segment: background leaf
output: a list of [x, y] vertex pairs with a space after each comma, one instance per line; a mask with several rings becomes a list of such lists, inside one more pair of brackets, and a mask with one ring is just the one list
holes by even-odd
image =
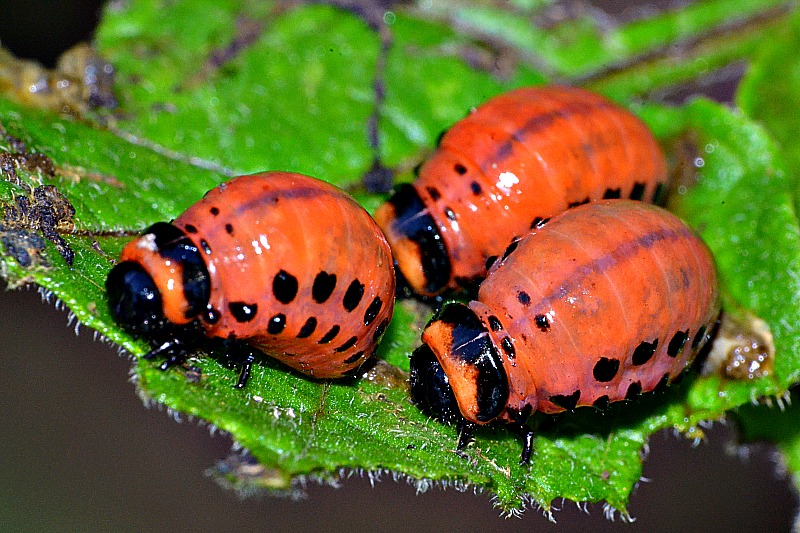
[[[81, 321], [136, 354], [145, 349], [114, 326], [105, 308], [102, 285], [113, 258], [131, 234], [154, 221], [173, 218], [212, 186], [231, 175], [269, 168], [306, 172], [345, 187], [371, 209], [384, 197], [365, 193], [360, 180], [378, 155], [407, 181], [411, 169], [434, 146], [437, 135], [471, 107], [508, 88], [552, 79], [585, 83], [639, 110], [665, 144], [684, 134], [704, 153], [699, 185], [676, 200], [675, 207], [701, 231], [719, 260], [727, 302], [753, 311], [771, 324], [778, 348], [774, 377], [743, 383], [693, 375], [667, 395], [613, 408], [609, 414], [580, 413], [562, 417], [558, 425], [540, 432], [531, 469], [518, 467], [519, 444], [503, 429], [481, 431], [466, 460], [453, 453], [455, 432], [426, 419], [408, 401], [401, 374], [385, 366], [373, 380], [330, 384], [309, 381], [264, 361], [244, 393], [231, 389], [235, 371], [204, 355], [192, 362], [202, 373], [160, 372], [153, 363], [141, 363], [135, 371], [143, 393], [176, 410], [206, 420], [227, 431], [270, 470], [269, 486], [286, 488], [298, 474], [333, 476], [343, 467], [398, 471], [417, 479], [486, 487], [507, 511], [524, 505], [529, 499], [548, 509], [555, 497], [606, 502], [624, 512], [630, 492], [641, 475], [640, 453], [649, 434], [670, 426], [698, 436], [698, 423], [758, 396], [783, 392], [797, 377], [794, 301], [797, 248], [793, 179], [769, 134], [788, 146], [792, 141], [776, 111], [767, 131], [735, 112], [703, 101], [682, 108], [629, 100], [648, 97], [752, 54], [765, 64], [773, 60], [763, 36], [777, 27], [791, 44], [793, 14], [786, 3], [749, 3], [730, 17], [732, 2], [703, 2], [608, 29], [586, 14], [539, 32], [527, 21], [547, 4], [502, 11], [468, 6], [434, 14], [427, 3], [376, 18], [367, 10], [361, 17], [329, 6], [286, 6], [245, 2], [136, 2], [108, 8], [96, 36], [98, 49], [117, 69], [118, 112], [83, 115], [81, 120], [62, 118], [0, 99], [0, 120], [7, 132], [6, 155], [43, 153], [55, 163], [53, 171], [14, 160], [13, 172], [4, 166], [6, 209], [44, 184], [56, 185], [77, 211], [69, 221], [78, 230], [63, 236], [75, 259], [70, 269], [62, 242], [42, 240], [42, 227], [4, 228], [5, 274], [12, 284], [34, 280], [65, 302]], [[404, 370], [427, 314], [409, 302], [401, 303], [379, 356]], [[676, 41], [684, 46], [676, 55], [663, 47]], [[747, 103], [756, 118], [770, 114]], [[27, 265], [20, 247], [38, 259]], [[378, 132], [369, 130], [373, 116], [377, 116]], [[524, 25], [529, 31], [499, 31]]]

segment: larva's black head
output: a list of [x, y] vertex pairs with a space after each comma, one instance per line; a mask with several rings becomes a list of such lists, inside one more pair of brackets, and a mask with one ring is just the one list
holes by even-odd
[[463, 419], [448, 378], [434, 354], [427, 345], [423, 344], [413, 352], [410, 361], [410, 376], [411, 394], [414, 401], [426, 414], [448, 424], [455, 424]]
[[424, 296], [435, 296], [445, 290], [450, 282], [451, 266], [448, 254], [436, 223], [429, 213], [428, 208], [422, 201], [416, 189], [411, 184], [402, 184], [396, 188], [394, 195], [375, 213], [375, 219], [385, 234], [395, 256], [398, 273], [416, 294]]
[[207, 268], [198, 249], [180, 229], [168, 223], [157, 223], [144, 231], [142, 236], [127, 245], [121, 254], [121, 262], [112, 269], [106, 281], [106, 285], [111, 313], [117, 322], [133, 333], [153, 336], [169, 325], [186, 325], [206, 308], [210, 297], [210, 286]]
[[115, 321], [133, 333], [149, 335], [155, 333], [163, 329], [166, 323], [162, 310], [162, 304], [161, 297], [152, 278], [138, 263], [131, 261], [125, 261], [115, 266], [111, 271], [106, 281], [106, 286], [111, 314]]
[[450, 304], [445, 306], [426, 328], [423, 334], [423, 345], [414, 352], [411, 361], [411, 378], [412, 394], [418, 403], [432, 415], [446, 422], [458, 421], [461, 416], [474, 423], [485, 424], [495, 419], [505, 410], [510, 394], [508, 380], [502, 360], [486, 328], [470, 308], [462, 304]]

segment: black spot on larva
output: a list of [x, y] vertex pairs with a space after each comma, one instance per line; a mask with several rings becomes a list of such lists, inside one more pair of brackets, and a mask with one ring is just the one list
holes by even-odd
[[349, 286], [343, 298], [342, 303], [346, 311], [351, 312], [358, 306], [363, 296], [365, 287], [358, 279], [354, 279]]
[[509, 359], [514, 359], [516, 354], [515, 349], [509, 337], [505, 337], [501, 342], [501, 346], [504, 352], [505, 352]]
[[215, 216], [219, 215], [220, 212], [218, 208], [216, 207], [211, 207], [210, 210], [211, 215]]
[[347, 358], [342, 362], [345, 364], [351, 364], [357, 361], [362, 358], [365, 352], [366, 351], [360, 351], [356, 353]]
[[454, 222], [457, 218], [455, 213], [451, 208], [447, 207], [445, 209], [445, 214], [448, 219], [449, 220]]
[[376, 329], [373, 337], [373, 341], [376, 342], [381, 338], [389, 324], [389, 318], [385, 318], [379, 325]]
[[621, 198], [621, 188], [619, 188], [613, 189], [609, 188], [604, 192], [603, 199], [617, 199]]
[[603, 395], [596, 399], [593, 403], [593, 407], [594, 407], [600, 410], [605, 410], [610, 405], [610, 400], [608, 395]]
[[571, 202], [568, 205], [569, 208], [571, 208], [586, 204], [590, 202], [590, 197], [589, 199], [588, 197], [584, 199], [579, 201]]
[[380, 297], [375, 297], [367, 309], [364, 316], [364, 325], [367, 326], [376, 318], [380, 311], [382, 306], [382, 301]]
[[637, 346], [632, 356], [632, 364], [638, 366], [646, 363], [654, 356], [658, 343], [658, 339], [656, 339], [651, 342], [644, 341]]
[[503, 261], [504, 260], [517, 248], [519, 241], [520, 240], [515, 238], [508, 246], [505, 250], [502, 256]]
[[652, 202], [655, 204], [659, 204], [661, 201], [661, 196], [664, 189], [664, 183], [658, 183], [655, 188], [654, 193], [652, 197]]
[[594, 378], [599, 382], [609, 382], [614, 379], [620, 367], [620, 361], [616, 359], [601, 357], [595, 365], [593, 371]]
[[297, 338], [306, 338], [310, 336], [315, 330], [317, 325], [317, 319], [313, 316], [308, 318], [304, 325], [301, 328], [298, 334], [297, 333]]
[[479, 183], [475, 181], [471, 181], [470, 186], [471, 190], [474, 195], [479, 195], [482, 193], [482, 189]]
[[581, 392], [580, 390], [576, 390], [570, 395], [554, 395], [550, 396], [550, 401], [554, 404], [567, 410], [570, 411], [574, 410], [580, 398]]
[[184, 226], [187, 233], [193, 233], [191, 234], [197, 233], [198, 230], [197, 229], [194, 225], [188, 224]]
[[432, 200], [436, 201], [440, 199], [441, 195], [439, 191], [434, 187], [427, 187], [426, 189], [428, 193], [429, 193]]
[[352, 336], [354, 337], [349, 338], [345, 343], [338, 347], [334, 349], [334, 352], [340, 353], [345, 351], [352, 347], [357, 343], [358, 339], [356, 336]]
[[200, 241], [200, 245], [206, 255], [211, 255], [212, 251], [209, 245], [205, 239], [201, 239]]
[[206, 323], [213, 325], [217, 323], [220, 319], [220, 315], [219, 311], [213, 308], [209, 308], [206, 312], [204, 318]]
[[488, 318], [488, 322], [492, 331], [499, 331], [503, 329], [503, 327], [501, 323], [497, 317], [491, 314]]
[[699, 344], [700, 344], [704, 337], [706, 332], [706, 327], [705, 325], [700, 327], [700, 328], [694, 337], [692, 341], [691, 347], [693, 348], [697, 348]]
[[338, 334], [340, 330], [340, 325], [335, 325], [317, 342], [320, 344], [326, 344], [332, 341]]
[[494, 256], [489, 256], [486, 261], [485, 266], [487, 270], [490, 269], [498, 258], [499, 257], [492, 255]]
[[465, 166], [457, 162], [454, 166], [454, 171], [460, 175], [462, 175], [466, 174], [467, 170]]
[[662, 392], [665, 390], [669, 383], [670, 375], [669, 373], [665, 373], [660, 380], [653, 390], [655, 392]]
[[519, 291], [517, 294], [517, 298], [520, 303], [524, 306], [526, 306], [530, 304], [531, 300], [530, 296], [524, 291]]
[[641, 383], [637, 381], [630, 384], [625, 396], [625, 400], [633, 400], [637, 398], [641, 395], [642, 389]]
[[551, 328], [549, 320], [547, 316], [543, 314], [539, 314], [534, 316], [534, 322], [537, 328], [544, 332], [548, 332]]
[[286, 317], [283, 313], [279, 313], [271, 318], [268, 323], [267, 329], [268, 333], [275, 335], [282, 333], [286, 326]]
[[688, 337], [688, 331], [678, 331], [673, 337], [670, 342], [668, 346], [667, 352], [670, 357], [676, 357], [681, 352], [684, 345]]
[[253, 304], [242, 302], [231, 302], [228, 307], [236, 322], [244, 323], [252, 321], [255, 317], [257, 313], [258, 304], [251, 303]]
[[274, 295], [278, 301], [284, 304], [287, 304], [293, 301], [298, 291], [298, 279], [284, 270], [280, 270], [276, 276], [274, 277], [272, 287]]
[[226, 224], [225, 225], [225, 230], [228, 234], [232, 234], [233, 232], [233, 228], [232, 224], [228, 223]]
[[330, 296], [334, 290], [336, 285], [336, 274], [329, 274], [324, 271], [320, 271], [315, 278], [312, 287], [312, 298], [318, 303], [324, 303]]
[[633, 200], [641, 200], [643, 197], [645, 189], [645, 184], [640, 182], [636, 182], [630, 194], [629, 198]]

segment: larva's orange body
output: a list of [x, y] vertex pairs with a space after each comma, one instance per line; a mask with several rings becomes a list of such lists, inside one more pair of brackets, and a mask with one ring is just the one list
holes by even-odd
[[413, 185], [400, 185], [395, 194], [375, 215], [393, 250], [400, 273], [415, 293], [428, 297], [475, 282], [485, 277], [487, 266], [517, 236], [523, 235], [538, 223], [576, 205], [605, 198], [627, 198], [651, 202], [657, 199], [667, 182], [667, 163], [652, 134], [637, 117], [600, 96], [577, 88], [553, 86], [518, 89], [493, 98], [453, 126], [442, 138], [437, 151], [421, 168]]
[[[107, 283], [113, 312], [120, 322], [134, 325], [133, 330], [150, 335], [164, 326], [195, 326], [208, 338], [241, 341], [302, 372], [320, 378], [337, 378], [359, 367], [373, 353], [392, 316], [395, 285], [391, 254], [385, 238], [368, 214], [357, 203], [334, 186], [306, 176], [285, 172], [272, 172], [236, 178], [212, 190], [170, 224], [158, 224], [126, 246]], [[144, 294], [143, 285], [161, 301], [147, 312], [135, 309], [136, 295]]]
[[441, 418], [463, 417], [467, 424], [484, 424], [497, 419], [516, 426], [518, 431], [531, 411], [554, 413], [580, 406], [606, 407], [607, 403], [631, 398], [671, 381], [690, 364], [707, 339], [719, 312], [717, 281], [713, 260], [706, 246], [686, 225], [665, 210], [639, 202], [616, 200], [599, 202], [568, 210], [520, 240], [493, 266], [472, 303], [447, 305], [422, 333], [423, 346], [412, 356], [412, 390], [419, 403], [430, 408]]

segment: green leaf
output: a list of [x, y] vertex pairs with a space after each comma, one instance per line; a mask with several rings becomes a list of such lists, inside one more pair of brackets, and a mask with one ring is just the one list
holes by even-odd
[[[707, 75], [709, 69], [745, 58], [764, 45], [763, 29], [786, 26], [789, 9], [781, 2], [738, 2], [735, 18], [728, 17], [732, 1], [703, 1], [604, 31], [586, 16], [547, 30], [529, 27], [528, 17], [547, 9], [550, 2], [516, 1], [508, 11], [460, 4], [452, 10], [431, 14], [429, 2], [375, 18], [368, 9], [360, 16], [329, 6], [252, 2], [136, 0], [108, 6], [96, 36], [97, 48], [117, 69], [118, 112], [98, 110], [73, 119], [13, 103], [14, 90], [0, 98], [0, 175], [0, 196], [6, 217], [0, 229], [3, 275], [13, 284], [36, 282], [64, 301], [79, 320], [138, 356], [148, 348], [114, 325], [105, 304], [104, 278], [125, 241], [150, 223], [174, 218], [210, 188], [233, 175], [272, 168], [308, 173], [348, 189], [370, 210], [379, 205], [385, 195], [367, 193], [360, 182], [378, 157], [404, 180], [412, 179], [410, 169], [435, 147], [437, 135], [475, 105], [511, 87], [558, 79], [588, 82], [637, 110], [667, 147], [680, 135], [694, 143], [703, 162], [695, 187], [681, 191], [673, 206], [703, 234], [718, 260], [726, 304], [732, 309], [750, 310], [768, 322], [777, 346], [774, 375], [754, 381], [734, 381], [715, 375], [689, 374], [681, 385], [633, 404], [616, 404], [605, 415], [581, 409], [550, 424], [541, 416], [531, 466], [519, 466], [520, 442], [503, 427], [481, 429], [463, 454], [455, 453], [456, 430], [428, 419], [408, 399], [404, 370], [431, 310], [411, 301], [401, 301], [378, 355], [382, 362], [365, 378], [343, 382], [315, 382], [268, 361], [259, 362], [245, 390], [233, 389], [238, 374], [224, 362], [224, 353], [199, 353], [184, 367], [161, 372], [157, 362], [137, 361], [136, 376], [143, 395], [180, 412], [200, 418], [232, 434], [267, 470], [264, 486], [286, 489], [299, 475], [336, 476], [342, 468], [397, 472], [429, 487], [433, 482], [476, 486], [494, 493], [499, 506], [509, 512], [533, 501], [548, 510], [554, 498], [605, 502], [624, 513], [631, 490], [641, 475], [641, 453], [650, 434], [672, 426], [694, 438], [702, 434], [697, 425], [757, 396], [780, 393], [798, 380], [797, 309], [798, 230], [792, 177], [769, 134], [741, 113], [701, 100], [679, 109], [627, 100]], [[669, 60], [662, 47], [688, 40], [694, 42], [684, 65]], [[505, 31], [524, 19], [530, 32]], [[724, 35], [722, 30], [736, 24], [742, 31]], [[792, 137], [778, 137], [788, 147]]]

